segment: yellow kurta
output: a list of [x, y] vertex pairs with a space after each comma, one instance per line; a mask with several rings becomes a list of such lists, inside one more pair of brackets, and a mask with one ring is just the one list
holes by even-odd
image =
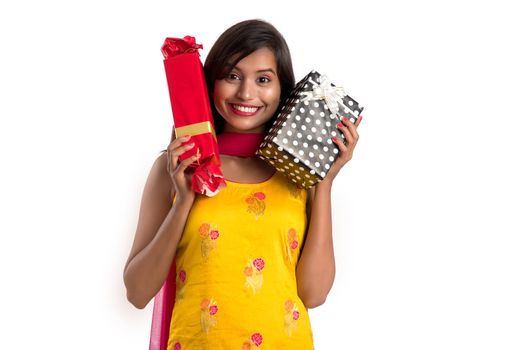
[[313, 338], [308, 312], [298, 295], [295, 271], [306, 229], [306, 190], [298, 188], [278, 171], [271, 178], [259, 184], [244, 184], [228, 181], [226, 186], [214, 198], [197, 195], [176, 251], [176, 299], [171, 321], [168, 350], [203, 350], [212, 349], [271, 350], [292, 349], [313, 350]]

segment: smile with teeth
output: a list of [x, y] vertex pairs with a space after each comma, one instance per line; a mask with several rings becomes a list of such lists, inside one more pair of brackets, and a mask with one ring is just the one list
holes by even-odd
[[237, 110], [242, 111], [240, 112], [252, 113], [256, 112], [260, 107], [247, 107], [239, 105], [233, 104], [232, 103], [232, 107]]

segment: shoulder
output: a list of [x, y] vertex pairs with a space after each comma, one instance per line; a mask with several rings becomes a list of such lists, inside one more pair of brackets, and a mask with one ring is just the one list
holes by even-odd
[[167, 174], [167, 152], [163, 151], [162, 151], [160, 155], [155, 159], [154, 165], [159, 166], [157, 167], [164, 166], [164, 171], [165, 169]]
[[159, 155], [157, 157], [154, 161], [151, 171], [157, 172], [159, 176], [160, 176], [165, 173], [165, 175], [168, 175], [167, 170], [167, 152], [161, 151], [163, 152]]

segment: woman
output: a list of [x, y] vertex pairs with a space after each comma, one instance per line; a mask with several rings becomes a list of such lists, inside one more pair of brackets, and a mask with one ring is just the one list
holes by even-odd
[[157, 293], [165, 280], [172, 262], [176, 258], [176, 302], [172, 315], [168, 349], [313, 349], [313, 338], [307, 309], [322, 305], [334, 281], [335, 267], [332, 237], [330, 195], [333, 181], [343, 165], [350, 160], [358, 138], [357, 127], [362, 117], [354, 125], [346, 118], [338, 125], [346, 140], [332, 138], [341, 152], [324, 179], [309, 191], [297, 187], [269, 164], [255, 156], [255, 152], [277, 115], [281, 105], [295, 84], [290, 54], [284, 38], [271, 24], [257, 19], [238, 23], [224, 32], [209, 52], [204, 67], [211, 100], [223, 172], [227, 185], [214, 198], [197, 195], [191, 188], [191, 175], [187, 170], [190, 163], [197, 160], [196, 156], [179, 162], [178, 157], [194, 145], [180, 145], [191, 137], [173, 138], [166, 151], [156, 159], [145, 185], [136, 235], [125, 269], [124, 276], [129, 302], [142, 309]]

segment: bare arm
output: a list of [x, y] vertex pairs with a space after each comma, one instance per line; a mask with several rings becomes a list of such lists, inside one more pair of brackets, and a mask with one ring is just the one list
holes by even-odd
[[138, 223], [132, 248], [124, 269], [124, 281], [127, 291], [127, 298], [137, 308], [143, 309], [160, 289], [169, 271], [190, 210], [192, 205], [191, 201], [177, 200], [174, 205], [170, 196], [170, 191], [172, 183], [166, 168], [167, 162], [166, 154], [161, 154], [153, 165], [145, 185], [141, 203]]
[[334, 179], [344, 165], [351, 160], [353, 152], [359, 138], [357, 128], [362, 119], [361, 115], [354, 125], [346, 116], [337, 126], [342, 132], [347, 142], [335, 137], [331, 138], [341, 152], [323, 180], [309, 191], [308, 195], [310, 206], [308, 204], [308, 226], [306, 240], [297, 267], [297, 285], [298, 293], [307, 308], [312, 308], [323, 304], [333, 284], [335, 276], [335, 262], [332, 233], [331, 196], [331, 190]]
[[297, 286], [299, 296], [307, 308], [313, 308], [323, 304], [333, 284], [335, 276], [335, 261], [332, 234], [331, 203], [331, 181], [322, 181], [317, 186], [312, 188], [308, 194], [309, 199], [308, 204], [308, 219], [309, 221], [306, 238], [296, 270], [297, 278]]

